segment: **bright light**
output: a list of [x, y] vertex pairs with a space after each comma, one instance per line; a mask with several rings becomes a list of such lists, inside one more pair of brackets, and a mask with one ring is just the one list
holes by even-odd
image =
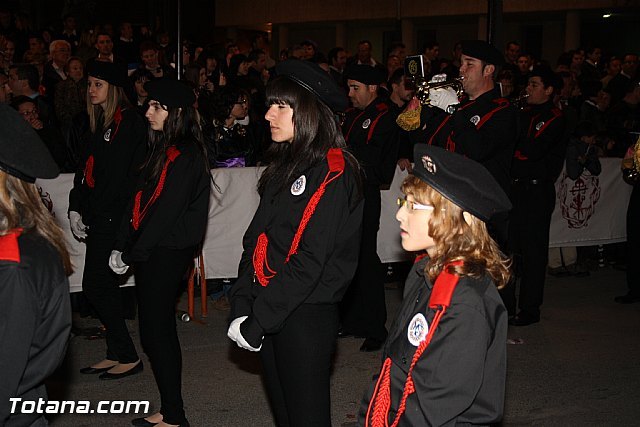
[[607, 14], [603, 14], [602, 17], [606, 19], [606, 18], [610, 18], [612, 15], [609, 13], [605, 13]]

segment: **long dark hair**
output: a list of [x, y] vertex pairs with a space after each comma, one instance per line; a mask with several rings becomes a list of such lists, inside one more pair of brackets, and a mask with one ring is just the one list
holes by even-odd
[[[270, 164], [261, 176], [258, 186], [258, 191], [262, 195], [267, 185], [275, 185], [278, 191], [288, 186], [306, 169], [323, 161], [330, 148], [346, 148], [345, 140], [340, 130], [334, 113], [313, 94], [286, 76], [279, 76], [267, 85], [266, 97], [268, 105], [288, 105], [293, 109], [294, 137], [292, 143], [278, 143], [272, 144], [266, 153], [266, 157]], [[353, 171], [358, 183], [359, 190], [361, 190], [361, 173], [358, 161], [344, 149], [345, 160]]]
[[145, 169], [150, 168], [151, 172], [147, 177], [145, 184], [152, 183], [157, 183], [166, 160], [166, 148], [183, 140], [192, 140], [196, 145], [201, 153], [204, 164], [208, 170], [209, 166], [200, 123], [200, 118], [197, 111], [193, 106], [181, 108], [168, 107], [168, 115], [164, 122], [162, 131], [155, 131], [149, 127], [149, 133], [150, 153], [147, 161], [145, 165]]

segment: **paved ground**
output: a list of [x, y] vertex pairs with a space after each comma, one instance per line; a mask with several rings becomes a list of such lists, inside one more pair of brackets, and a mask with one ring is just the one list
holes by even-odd
[[[509, 338], [523, 343], [508, 346], [509, 358], [506, 408], [503, 426], [535, 425], [548, 426], [625, 426], [640, 425], [640, 333], [640, 304], [624, 306], [613, 303], [613, 297], [625, 291], [623, 272], [607, 267], [592, 272], [588, 278], [548, 278], [541, 323], [522, 328], [510, 327]], [[226, 313], [210, 309], [210, 316], [204, 322], [179, 323], [178, 327], [183, 348], [184, 366], [184, 395], [188, 417], [193, 427], [226, 426], [272, 426], [273, 422], [262, 390], [259, 362], [254, 354], [240, 350], [226, 338]], [[113, 382], [99, 381], [97, 377], [78, 374], [78, 369], [100, 359], [103, 354], [104, 340], [88, 340], [81, 336], [72, 338], [65, 363], [50, 383], [51, 399], [90, 400], [95, 406], [99, 400], [150, 400], [152, 413], [157, 410], [158, 396], [149, 367], [140, 375]], [[332, 379], [333, 426], [352, 426], [360, 399], [373, 373], [379, 369], [379, 353], [367, 354], [358, 352], [360, 340], [350, 338], [339, 340]], [[103, 415], [63, 414], [51, 419], [51, 426], [127, 426], [135, 414]], [[398, 307], [401, 291], [389, 288], [386, 295], [391, 319]], [[136, 324], [132, 322], [130, 326], [137, 342]]]

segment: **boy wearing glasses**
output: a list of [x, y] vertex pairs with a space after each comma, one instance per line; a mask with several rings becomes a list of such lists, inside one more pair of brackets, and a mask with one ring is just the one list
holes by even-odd
[[418, 256], [405, 284], [404, 301], [384, 346], [381, 371], [364, 397], [357, 424], [374, 427], [405, 425], [494, 424], [502, 419], [506, 370], [507, 313], [497, 290], [509, 280], [509, 263], [487, 231], [486, 223], [496, 214], [508, 211], [511, 207], [509, 199], [489, 172], [477, 162], [434, 146], [416, 145], [413, 174], [406, 178], [402, 186], [406, 198], [398, 200], [400, 207], [396, 216], [400, 224], [402, 245], [405, 250], [423, 253]]

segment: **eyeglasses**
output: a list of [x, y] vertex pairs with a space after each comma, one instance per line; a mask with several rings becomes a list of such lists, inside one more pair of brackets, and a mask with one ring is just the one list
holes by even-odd
[[38, 110], [36, 109], [31, 110], [25, 111], [18, 113], [24, 117], [29, 117], [38, 113]]
[[405, 198], [400, 197], [396, 199], [396, 204], [397, 204], [399, 208], [406, 206], [408, 211], [410, 212], [418, 210], [426, 210], [431, 211], [435, 208], [431, 205], [426, 205], [420, 204], [414, 201], [410, 201]]

